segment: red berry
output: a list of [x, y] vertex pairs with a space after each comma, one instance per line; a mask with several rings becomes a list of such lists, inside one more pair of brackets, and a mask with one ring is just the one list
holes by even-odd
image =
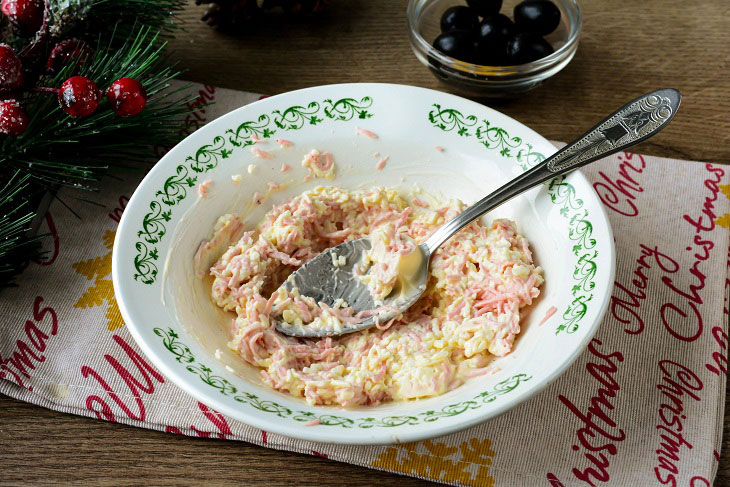
[[5, 44], [0, 44], [0, 92], [5, 92], [20, 88], [23, 84], [23, 70], [21, 62], [11, 47]]
[[147, 97], [144, 87], [136, 80], [129, 78], [121, 78], [113, 82], [108, 89], [106, 95], [109, 103], [113, 111], [118, 115], [124, 117], [129, 117], [134, 116], [140, 113], [146, 105]]
[[58, 93], [58, 97], [61, 108], [68, 114], [73, 117], [83, 117], [92, 114], [98, 107], [101, 95], [95, 83], [86, 77], [78, 76], [74, 76], [65, 81], [61, 86]]
[[38, 31], [42, 25], [45, 7], [43, 0], [2, 0], [1, 7], [2, 12], [7, 16], [12, 23], [29, 33], [34, 33]]
[[91, 56], [91, 49], [82, 41], [74, 39], [68, 39], [60, 42], [54, 47], [49, 56], [47, 63], [47, 72], [52, 73], [60, 71], [66, 64], [75, 62], [79, 66], [85, 65]]
[[0, 101], [0, 134], [4, 134], [10, 136], [17, 136], [22, 134], [26, 130], [29, 119], [27, 114], [25, 111], [16, 100], [7, 100], [3, 101]]

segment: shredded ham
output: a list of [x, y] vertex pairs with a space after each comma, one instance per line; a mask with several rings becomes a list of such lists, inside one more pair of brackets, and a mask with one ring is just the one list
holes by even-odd
[[206, 198], [209, 190], [212, 185], [213, 185], [213, 181], [211, 180], [206, 180], [198, 185], [198, 193], [201, 199], [202, 198]]
[[363, 135], [372, 139], [378, 139], [378, 135], [371, 131], [358, 127], [356, 127], [357, 133]]
[[430, 206], [426, 202], [418, 198], [414, 198], [411, 200], [413, 204], [422, 208], [427, 208]]
[[252, 153], [258, 158], [265, 159], [269, 159], [273, 157], [272, 154], [266, 151], [260, 149], [256, 147], [252, 147]]
[[555, 306], [551, 306], [547, 311], [545, 315], [539, 324], [539, 326], [541, 326], [547, 322], [557, 311], [557, 309]]
[[283, 148], [285, 148], [290, 147], [294, 145], [294, 143], [288, 140], [281, 138], [277, 138], [276, 141], [279, 146]]
[[[301, 165], [309, 170], [309, 178], [314, 177], [331, 179], [334, 178], [335, 164], [331, 153], [327, 152], [323, 154], [316, 150], [313, 150], [304, 156], [304, 158]], [[306, 182], [308, 179], [304, 178]]]
[[321, 157], [319, 157], [315, 163], [320, 170], [326, 171], [332, 168], [334, 164], [334, 161], [332, 156], [329, 152], [325, 152]]

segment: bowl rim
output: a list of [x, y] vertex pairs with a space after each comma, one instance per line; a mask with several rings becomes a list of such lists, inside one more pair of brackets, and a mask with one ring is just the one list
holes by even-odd
[[459, 72], [497, 78], [481, 80], [486, 82], [493, 81], [504, 81], [512, 79], [528, 78], [550, 68], [559, 62], [573, 51], [579, 39], [582, 28], [582, 12], [577, 0], [562, 0], [567, 4], [574, 7], [575, 22], [570, 23], [570, 32], [565, 44], [551, 54], [545, 57], [532, 62], [519, 65], [501, 66], [492, 66], [476, 64], [459, 60], [441, 53], [425, 40], [417, 27], [417, 22], [421, 11], [429, 0], [409, 0], [406, 12], [411, 42], [414, 49], [418, 49], [421, 53], [436, 60], [442, 64]]
[[[287, 437], [308, 441], [336, 444], [363, 445], [384, 445], [419, 441], [461, 431], [497, 417], [534, 397], [564, 373], [584, 351], [598, 329], [608, 307], [616, 269], [615, 262], [615, 248], [612, 229], [605, 209], [600, 203], [596, 206], [606, 224], [607, 237], [606, 246], [609, 255], [604, 255], [601, 260], [609, 266], [608, 281], [609, 285], [602, 297], [595, 320], [590, 325], [590, 329], [564, 361], [540, 382], [510, 401], [504, 401], [491, 407], [489, 417], [485, 418], [483, 414], [464, 417], [462, 421], [454, 423], [431, 423], [428, 428], [420, 428], [406, 433], [374, 435], [375, 427], [366, 434], [358, 435], [336, 434], [339, 432], [313, 428], [293, 428], [282, 421], [277, 421], [274, 416], [243, 414], [248, 420], [241, 419], [241, 409], [234, 408], [215, 394], [201, 394], [189, 374], [183, 374], [179, 367], [174, 367], [168, 356], [158, 354], [152, 344], [146, 341], [141, 331], [145, 324], [132, 319], [134, 303], [127, 300], [120, 272], [120, 244], [126, 227], [132, 225], [132, 211], [125, 211], [120, 221], [113, 247], [112, 262], [112, 277], [119, 308], [127, 328], [139, 347], [157, 369], [190, 396], [227, 416], [250, 426]], [[195, 134], [207, 132], [205, 127], [215, 127], [237, 117], [240, 112], [281, 98], [327, 88], [365, 88], [369, 86], [413, 90], [424, 95], [453, 98], [463, 105], [472, 108], [474, 112], [492, 111], [499, 114], [518, 126], [523, 133], [547, 146], [554, 147], [549, 141], [522, 123], [502, 113], [478, 103], [452, 94], [426, 88], [389, 83], [344, 83], [310, 87], [279, 94], [251, 103], [230, 111], [184, 139], [164, 155], [142, 180], [137, 188], [158, 177], [167, 159], [175, 159], [178, 155], [175, 149]], [[133, 208], [148, 195], [135, 191], [127, 205], [127, 209]], [[581, 171], [575, 171], [570, 175], [590, 187], [590, 183]]]

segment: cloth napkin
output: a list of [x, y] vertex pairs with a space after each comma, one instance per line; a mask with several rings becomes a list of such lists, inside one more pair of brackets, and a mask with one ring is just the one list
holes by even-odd
[[[457, 485], [502, 486], [547, 485], [552, 486], [711, 485], [717, 470], [722, 433], [728, 345], [727, 303], [730, 212], [730, 169], [703, 162], [688, 162], [621, 153], [584, 168], [612, 221], [617, 253], [617, 273], [610, 309], [589, 347], [564, 375], [540, 394], [502, 416], [462, 432], [426, 441], [392, 446], [341, 446], [296, 440], [263, 431], [229, 419], [186, 395], [150, 365], [127, 331], [117, 307], [111, 279], [111, 249], [118, 221], [143, 172], [117, 172], [102, 181], [101, 191], [93, 196], [64, 188], [51, 206], [40, 231], [51, 233], [46, 259], [31, 263], [19, 279], [19, 286], [0, 292], [0, 393], [56, 410], [173, 433], [252, 442], [270, 448], [284, 449]], [[212, 107], [193, 102], [180, 134], [189, 134], [207, 122], [260, 96], [195, 84], [191, 89], [201, 102], [216, 101]], [[155, 156], [161, 156], [167, 148], [155, 147]], [[80, 199], [93, 199], [96, 204], [85, 204]], [[61, 202], [75, 208], [76, 217]]]

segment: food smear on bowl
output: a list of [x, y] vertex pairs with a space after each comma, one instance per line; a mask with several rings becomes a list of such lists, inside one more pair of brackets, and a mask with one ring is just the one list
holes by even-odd
[[200, 198], [206, 198], [210, 189], [210, 188], [213, 184], [213, 180], [206, 180], [198, 185], [198, 194]]
[[540, 321], [539, 326], [543, 325], [557, 312], [557, 308], [555, 306], [551, 306], [546, 312], [542, 320]]
[[305, 155], [302, 161], [302, 166], [308, 170], [309, 174], [309, 179], [313, 178], [334, 179], [336, 170], [334, 160], [332, 156], [329, 152], [322, 153], [314, 148], [309, 153]]
[[[539, 295], [543, 270], [534, 264], [528, 243], [511, 220], [499, 219], [487, 226], [475, 221], [446, 242], [433, 257], [427, 289], [413, 306], [387, 324], [347, 335], [317, 339], [299, 339], [279, 333], [275, 327], [278, 320], [333, 326], [358, 319], [344, 301], [325, 307], [296, 291], [282, 291], [281, 285], [293, 271], [323, 251], [349, 240], [370, 236], [374, 243], [369, 255], [380, 268], [370, 284], [373, 295], [388, 295], [398, 277], [399, 257], [427, 239], [433, 231], [466, 208], [459, 200], [442, 201], [432, 195], [417, 197], [389, 188], [346, 190], [331, 186], [312, 189], [271, 209], [257, 226], [246, 230], [209, 269], [213, 279], [211, 292], [214, 302], [223, 309], [235, 313], [229, 347], [250, 364], [260, 369], [261, 379], [272, 388], [302, 398], [312, 405], [356, 406], [437, 396], [457, 387], [469, 378], [485, 373], [492, 358], [507, 355], [520, 328], [520, 310]], [[223, 216], [221, 222], [233, 222], [235, 217]]]
[[252, 147], [252, 153], [253, 153], [255, 157], [263, 159], [269, 159], [273, 157], [271, 153], [267, 151], [265, 151], [256, 147]]
[[202, 278], [210, 272], [210, 267], [216, 262], [217, 256], [221, 255], [229, 247], [231, 242], [236, 241], [240, 238], [243, 233], [244, 227], [240, 217], [228, 214], [220, 217], [215, 223], [213, 237], [208, 240], [204, 240], [199, 246], [194, 257], [194, 273], [197, 278]]
[[356, 127], [356, 130], [359, 135], [363, 135], [369, 138], [373, 139], [377, 139], [379, 138], [377, 134], [369, 130], [361, 128], [362, 127]]

